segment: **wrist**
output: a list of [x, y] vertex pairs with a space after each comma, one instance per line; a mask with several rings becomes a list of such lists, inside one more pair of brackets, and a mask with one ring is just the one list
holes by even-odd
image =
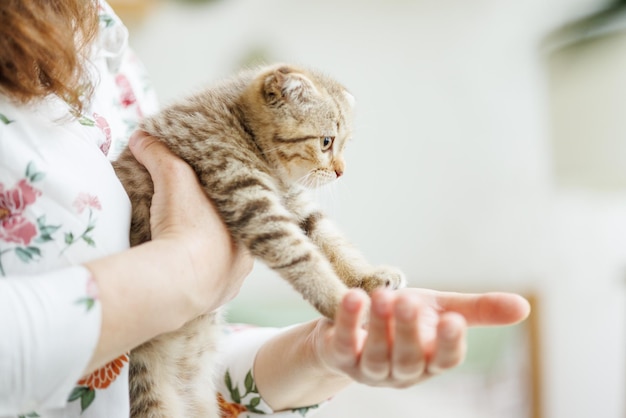
[[316, 320], [290, 328], [268, 340], [261, 348], [257, 354], [255, 361], [254, 370], [255, 379], [259, 392], [267, 404], [277, 411], [302, 407], [313, 405], [325, 401], [353, 382], [349, 377], [325, 363], [320, 349], [324, 343], [318, 339], [323, 337], [320, 320]]
[[306, 345], [303, 349], [307, 354], [312, 368], [316, 369], [321, 378], [340, 380], [344, 379], [351, 380], [350, 376], [338, 367], [334, 366], [328, 357], [330, 339], [332, 331], [333, 325], [331, 321], [325, 318], [321, 318], [312, 322], [313, 326], [309, 334]]
[[154, 255], [164, 261], [162, 274], [166, 274], [168, 283], [165, 284], [166, 292], [172, 292], [171, 296], [176, 307], [176, 311], [180, 313], [180, 327], [186, 322], [206, 312], [206, 297], [207, 293], [201, 287], [201, 282], [194, 267], [192, 250], [187, 247], [174, 238], [161, 238], [142, 245], [151, 245], [159, 246], [158, 253]]

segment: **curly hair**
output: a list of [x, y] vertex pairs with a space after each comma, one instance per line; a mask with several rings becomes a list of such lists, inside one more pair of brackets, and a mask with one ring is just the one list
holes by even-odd
[[90, 45], [98, 31], [98, 3], [94, 0], [2, 0], [0, 7], [0, 93], [20, 103], [26, 103], [52, 95], [58, 96], [79, 112], [83, 109], [84, 102], [90, 98], [93, 89], [88, 81], [86, 63]]

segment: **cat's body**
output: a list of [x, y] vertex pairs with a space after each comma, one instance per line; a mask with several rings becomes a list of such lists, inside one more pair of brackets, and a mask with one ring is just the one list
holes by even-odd
[[[143, 122], [141, 129], [158, 138], [194, 168], [205, 190], [214, 203], [235, 240], [276, 271], [324, 315], [331, 318], [348, 287], [361, 287], [368, 291], [383, 286], [398, 288], [405, 280], [400, 272], [389, 267], [371, 267], [306, 197], [305, 188], [325, 184], [338, 178], [344, 171], [343, 148], [351, 133], [352, 96], [337, 82], [319, 73], [283, 65], [250, 70], [170, 107]], [[193, 320], [176, 332], [158, 337], [131, 352], [131, 417], [218, 417], [218, 411], [210, 394], [213, 347], [215, 343], [215, 313]], [[126, 149], [114, 166], [132, 201], [131, 246], [150, 240], [149, 210], [153, 191], [150, 176]]]

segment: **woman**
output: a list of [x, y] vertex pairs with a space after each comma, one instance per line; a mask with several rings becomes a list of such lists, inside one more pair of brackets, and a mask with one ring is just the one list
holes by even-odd
[[[229, 302], [252, 267], [252, 257], [234, 244], [210, 202], [205, 198], [191, 169], [155, 140], [134, 131], [139, 118], [156, 110], [154, 95], [139, 64], [127, 47], [127, 31], [107, 4], [75, 0], [5, 0], [0, 7], [0, 333], [0, 417], [32, 416], [49, 417], [128, 417], [128, 351], [156, 335], [176, 329], [190, 319]], [[409, 289], [396, 292], [380, 291], [372, 296], [372, 313], [367, 331], [359, 326], [368, 298], [361, 290], [349, 291], [334, 322], [321, 319], [282, 330], [250, 329], [229, 335], [224, 356], [224, 368], [220, 398], [227, 417], [245, 411], [286, 416], [301, 416], [354, 381], [380, 386], [407, 387], [458, 364], [463, 360], [467, 325], [511, 324], [528, 316], [528, 303], [518, 296], [506, 294], [466, 295]], [[130, 138], [130, 149], [151, 174], [155, 187], [151, 216], [152, 242], [128, 249], [129, 202], [109, 163]]]

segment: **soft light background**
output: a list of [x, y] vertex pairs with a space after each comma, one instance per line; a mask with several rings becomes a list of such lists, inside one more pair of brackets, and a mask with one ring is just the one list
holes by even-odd
[[[130, 16], [131, 42], [153, 76], [156, 87], [164, 103], [235, 70], [255, 57], [305, 64], [325, 70], [346, 84], [358, 100], [357, 131], [349, 149], [347, 173], [334, 189], [320, 193], [321, 202], [355, 244], [374, 262], [398, 265], [408, 274], [412, 286], [464, 291], [503, 290], [535, 294], [539, 305], [536, 313], [540, 326], [543, 418], [626, 417], [626, 308], [626, 38], [618, 29], [573, 51], [550, 53], [541, 47], [546, 35], [564, 23], [591, 12], [605, 4], [597, 0], [223, 0], [209, 3], [172, 1], [154, 2], [141, 19]], [[512, 413], [486, 406], [491, 400], [464, 395], [444, 379], [402, 392], [355, 387], [337, 398], [319, 417], [514, 417]], [[299, 297], [263, 266], [258, 266], [230, 311], [236, 319], [254, 314], [259, 323], [287, 324], [313, 316]], [[466, 405], [487, 412], [473, 414]]]

